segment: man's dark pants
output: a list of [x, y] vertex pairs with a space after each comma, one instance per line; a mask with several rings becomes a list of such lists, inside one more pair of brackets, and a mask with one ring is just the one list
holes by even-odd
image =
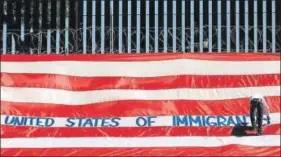
[[[255, 130], [256, 126], [256, 122], [257, 120], [258, 128], [258, 134], [262, 134], [262, 121], [263, 117], [262, 114], [263, 116], [262, 109], [262, 104], [260, 100], [256, 99], [255, 99], [251, 101], [250, 116], [251, 121], [252, 125], [252, 126]], [[257, 111], [257, 119], [255, 119], [255, 111]]]

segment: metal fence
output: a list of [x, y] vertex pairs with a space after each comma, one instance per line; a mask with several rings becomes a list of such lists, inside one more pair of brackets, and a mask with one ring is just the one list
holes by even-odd
[[154, 53], [181, 52], [268, 52], [281, 52], [281, 35], [280, 10], [281, 4], [279, 0], [1, 0], [0, 3], [2, 9], [0, 18], [2, 26], [0, 48], [2, 54], [19, 54], [23, 53], [38, 54], [45, 53], [49, 54], [54, 53], [58, 54], [73, 53]]

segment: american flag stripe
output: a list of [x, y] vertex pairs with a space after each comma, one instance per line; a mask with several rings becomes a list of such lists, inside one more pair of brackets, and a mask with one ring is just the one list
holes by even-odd
[[[150, 156], [209, 155], [280, 155], [280, 56], [259, 54], [165, 54], [143, 55], [72, 55], [68, 56], [56, 55], [21, 56], [14, 55], [1, 57], [1, 155], [10, 155], [14, 156], [31, 155], [64, 156], [80, 155], [139, 156]], [[172, 117], [176, 115], [227, 117], [228, 116], [249, 116], [249, 98], [253, 93], [259, 93], [265, 97], [270, 107], [271, 125], [264, 125], [264, 136], [253, 136], [237, 137], [235, 133], [239, 132], [246, 135], [252, 135], [256, 132], [249, 130], [245, 132], [232, 124], [225, 126], [172, 126]], [[120, 126], [114, 127], [76, 127], [66, 127], [64, 121], [68, 118], [80, 118], [102, 117], [107, 118], [121, 117]], [[18, 126], [7, 124], [3, 121], [8, 116], [29, 116], [45, 118], [49, 117], [54, 119], [56, 122], [52, 127]], [[158, 116], [153, 126], [139, 127], [134, 123], [137, 116]], [[249, 127], [249, 117], [246, 118]]]
[[215, 53], [211, 54], [206, 53], [204, 54], [195, 54], [189, 53], [187, 54], [147, 54], [143, 55], [137, 54], [123, 54], [113, 55], [109, 54], [95, 55], [85, 55], [87, 54], [79, 55], [72, 54], [70, 55], [48, 55], [48, 57], [45, 55], [32, 55], [34, 56], [26, 55], [20, 55], [22, 54], [14, 55], [2, 55], [0, 60], [7, 62], [28, 62], [49, 61], [92, 61], [125, 61], [129, 62], [138, 61], [158, 61], [178, 59], [191, 59], [202, 60], [225, 61], [280, 61], [280, 54], [260, 54], [256, 53], [256, 54], [251, 53], [247, 54], [242, 54], [242, 53], [238, 55], [234, 53], [222, 54]]
[[[88, 127], [82, 128], [74, 127], [76, 128], [71, 128], [71, 132], [68, 127], [55, 127], [45, 128], [45, 127], [38, 129], [37, 127], [23, 126], [15, 126], [3, 125], [2, 128], [5, 132], [3, 133], [2, 138], [28, 137], [146, 137], [169, 136], [232, 136], [239, 135], [232, 131], [236, 129], [237, 132], [243, 133], [243, 129], [237, 129], [233, 126], [213, 127], [198, 127], [194, 126], [190, 127], [145, 127], [128, 127], [106, 128], [107, 127], [92, 128]], [[277, 124], [273, 124], [264, 126], [263, 131], [263, 135], [280, 135], [280, 122]], [[255, 136], [255, 131], [249, 130], [243, 134]]]
[[130, 148], [138, 147], [136, 148], [159, 147], [216, 147], [235, 144], [253, 146], [280, 146], [280, 135], [265, 135], [263, 136], [250, 136], [242, 138], [231, 136], [224, 137], [216, 136], [179, 136], [169, 137], [165, 136], [153, 137], [98, 137], [88, 137], [60, 138], [56, 137], [24, 138], [3, 138], [1, 142], [6, 144], [1, 146], [3, 148], [54, 148], [74, 148], [72, 147], [81, 148]]
[[30, 155], [37, 156], [61, 156], [65, 155], [72, 156], [87, 156], [90, 154], [96, 154], [96, 156], [152, 156], [157, 153], [160, 156], [171, 156], [170, 154], [177, 156], [229, 156], [229, 154], [234, 155], [234, 153], [243, 156], [255, 156], [259, 155], [261, 156], [265, 156], [269, 154], [273, 156], [280, 156], [280, 146], [268, 147], [257, 147], [241, 145], [227, 145], [229, 146], [215, 147], [184, 147], [162, 148], [55, 148], [47, 150], [43, 148], [39, 149], [34, 148], [30, 149], [2, 149], [3, 155], [11, 156], [14, 155], [14, 151], [19, 151], [18, 155], [25, 156], [32, 156]]
[[[136, 125], [136, 119], [140, 116], [132, 117], [117, 117], [122, 119], [118, 120], [120, 124], [117, 126], [115, 126], [117, 120], [114, 121], [113, 118], [109, 118], [105, 121], [107, 122], [102, 122], [101, 119], [90, 119], [87, 121], [92, 121], [86, 123], [87, 119], [81, 118], [77, 118], [74, 116], [70, 117], [73, 118], [70, 122], [67, 121], [69, 117], [48, 117], [48, 118], [52, 118], [54, 119], [56, 123], [55, 123], [50, 127], [70, 127], [65, 125], [66, 123], [70, 125], [72, 121], [73, 122], [80, 123], [80, 125], [76, 124], [77, 125], [72, 125], [72, 127], [101, 127], [101, 123], [108, 123], [102, 127], [108, 127], [112, 124], [112, 127], [138, 127], [137, 123]], [[215, 126], [226, 126], [226, 123], [229, 123], [228, 126], [234, 126], [241, 121], [246, 123], [249, 124], [250, 122], [250, 118], [248, 117], [242, 117], [246, 115], [228, 115], [222, 116], [212, 115], [212, 117], [210, 117], [211, 115], [206, 116], [198, 115], [188, 115], [188, 117], [186, 117], [187, 121], [185, 125], [189, 126], [208, 126], [210, 122], [215, 122], [218, 124]], [[157, 116], [157, 118], [154, 123], [153, 126], [148, 126], [150, 127], [163, 126], [170, 126], [177, 125], [172, 122], [176, 120], [172, 118], [177, 118], [178, 117], [166, 116]], [[16, 116], [22, 123], [26, 123], [25, 126], [30, 126], [35, 125], [35, 120], [30, 119], [30, 117], [22, 116]], [[15, 116], [11, 115], [1, 115], [1, 124], [5, 124], [6, 121], [7, 125], [9, 122], [13, 122]], [[272, 124], [280, 124], [280, 112], [278, 113], [269, 113], [272, 118]], [[191, 121], [196, 121], [196, 119], [200, 119], [201, 120], [201, 124], [198, 122], [193, 122]], [[182, 120], [184, 115], [178, 115]], [[46, 120], [40, 120], [44, 122], [39, 122], [41, 123], [45, 123]], [[232, 119], [231, 124], [229, 121], [230, 117]], [[183, 123], [182, 121], [181, 125], [184, 125]], [[20, 124], [16, 123], [21, 126], [21, 122]], [[43, 117], [43, 116], [40, 116], [40, 118]], [[205, 124], [202, 122], [205, 121]], [[45, 119], [47, 117], [44, 116]], [[31, 118], [35, 118], [37, 117], [33, 117]], [[224, 117], [223, 119], [220, 117]], [[91, 117], [94, 118], [96, 117]], [[32, 123], [30, 122], [33, 121]]]
[[181, 75], [245, 75], [272, 74], [276, 74], [280, 73], [280, 61], [221, 61], [205, 60], [183, 59], [173, 59], [175, 60], [153, 61], [145, 62], [135, 61], [127, 62], [121, 61], [117, 62], [109, 61], [92, 62], [88, 61], [64, 61], [32, 62], [5, 62], [5, 61], [1, 63], [1, 72], [10, 73], [22, 73], [45, 74], [52, 74], [67, 75], [85, 77], [155, 77]]
[[162, 147], [153, 148], [155, 147], [147, 148], [58, 148], [46, 149], [42, 148], [16, 149], [1, 149], [2, 154], [5, 156], [13, 156], [16, 151], [18, 156], [66, 156], [64, 155], [71, 156], [88, 156], [93, 154], [96, 156], [155, 156], [156, 153], [159, 156], [171, 156], [171, 154], [174, 156], [227, 156], [234, 155], [238, 154], [242, 156], [264, 156], [268, 155], [275, 156], [280, 156], [280, 146], [266, 146], [268, 147], [260, 146], [234, 145], [226, 145], [228, 146], [214, 147], [178, 147], [168, 148]]
[[[250, 105], [248, 105], [249, 101], [248, 98], [240, 98], [242, 99], [219, 100], [202, 100], [198, 101], [194, 100], [177, 100], [157, 101], [159, 100], [151, 101], [138, 100], [120, 101], [115, 101], [83, 105], [52, 104], [40, 103], [33, 103], [11, 102], [1, 101], [1, 114], [11, 115], [26, 116], [41, 116], [43, 115], [49, 117], [55, 116], [58, 117], [73, 117], [71, 116], [80, 117], [119, 117], [142, 116], [154, 116], [177, 115], [216, 115], [220, 116], [227, 115], [234, 115], [238, 114], [245, 115], [249, 114]], [[280, 96], [274, 96], [272, 97], [265, 97], [268, 104], [272, 113], [280, 113]]]
[[265, 96], [280, 96], [280, 86], [264, 86], [262, 87], [255, 87], [233, 88], [203, 88], [205, 89], [197, 88], [180, 88], [174, 89], [152, 90], [135, 90], [117, 89], [103, 90], [81, 91], [69, 91], [56, 89], [38, 88], [29, 88], [7, 87], [1, 87], [1, 97], [3, 101], [17, 102], [46, 103], [60, 104], [77, 105], [106, 102], [108, 101], [131, 100], [219, 100], [232, 99], [243, 98], [252, 96], [255, 92], [259, 93]]
[[216, 75], [212, 76], [192, 75], [177, 75], [173, 76], [151, 77], [137, 78], [139, 77], [82, 77], [62, 75], [50, 74], [35, 74], [21, 73], [17, 74], [11, 73], [1, 73], [1, 86], [12, 87], [23, 87], [46, 88], [50, 88], [74, 91], [104, 90], [107, 89], [134, 89], [153, 90], [162, 89], [185, 88], [227, 88], [250, 87], [269, 86], [273, 86], [280, 85], [280, 74], [274, 74], [246, 75]]

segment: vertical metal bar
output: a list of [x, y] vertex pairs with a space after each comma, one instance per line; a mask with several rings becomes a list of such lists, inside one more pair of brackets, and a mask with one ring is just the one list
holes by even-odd
[[[12, 3], [12, 24], [14, 27], [17, 19], [16, 6], [16, 2], [15, 1], [10, 3]], [[14, 36], [14, 32], [12, 35], [12, 54], [15, 54], [16, 50], [15, 40]]]
[[159, 28], [158, 23], [159, 22], [158, 19], [159, 14], [158, 9], [159, 1], [157, 0], [155, 0], [155, 6], [154, 11], [155, 9], [154, 22], [155, 26], [154, 30], [155, 28], [155, 35], [154, 33], [155, 40], [154, 42], [155, 46], [154, 44], [155, 50], [155, 52], [158, 53], [159, 49], [158, 41], [158, 37], [159, 33], [158, 32]]
[[181, 6], [182, 6], [181, 14], [182, 12], [181, 19], [182, 17], [181, 22], [182, 26], [181, 30], [182, 30], [181, 36], [181, 40], [182, 52], [185, 52], [185, 31], [186, 33], [185, 28], [186, 30], [185, 25], [185, 2], [186, 4], [185, 0], [182, 0]]
[[96, 0], [93, 0], [92, 3], [92, 53], [95, 53], [96, 51]]
[[146, 38], [145, 36], [146, 40], [146, 50], [145, 50], [147, 54], [149, 51], [149, 46], [150, 42], [149, 44], [150, 33], [148, 32], [150, 32], [149, 27], [150, 26], [149, 22], [150, 18], [149, 20], [150, 8], [149, 10], [150, 5], [149, 7], [150, 0], [146, 0]]
[[56, 54], [59, 54], [60, 52], [60, 29], [57, 29], [56, 32]]
[[141, 1], [139, 0], [137, 0], [137, 48], [136, 52], [139, 53], [140, 53], [140, 41], [141, 39], [140, 40], [141, 30], [140, 32], [141, 25], [140, 21], [141, 7]]
[[24, 36], [25, 38], [24, 34], [25, 30], [24, 23], [21, 23], [21, 39], [20, 37], [21, 41], [24, 41]]
[[2, 38], [3, 46], [3, 54], [6, 54], [7, 52], [7, 23], [5, 23], [7, 22], [3, 23], [3, 34]]
[[164, 40], [163, 38], [164, 42], [164, 52], [167, 52], [167, 41], [168, 37], [167, 33], [168, 35], [167, 30], [167, 0], [164, 0], [164, 12], [163, 10], [164, 18]]
[[3, 29], [2, 42], [3, 50], [3, 54], [6, 54], [7, 52], [7, 22], [6, 24], [7, 14], [8, 14], [7, 11], [7, 2], [8, 1], [4, 0], [3, 5], [3, 19], [4, 17], [3, 24]]
[[208, 30], [209, 36], [209, 40], [208, 38], [209, 44], [208, 42], [209, 50], [207, 51], [212, 52], [212, 0], [209, 0], [209, 10], [208, 8], [209, 14], [209, 21], [208, 19], [209, 23], [209, 32]]
[[50, 54], [51, 52], [51, 31], [49, 28], [47, 31], [47, 54]]
[[114, 51], [114, 5], [113, 0], [110, 0], [110, 22], [111, 20], [110, 25], [110, 34], [111, 32], [110, 37], [110, 53], [113, 53]]
[[30, 22], [29, 20], [30, 25], [30, 29], [31, 39], [30, 38], [31, 42], [29, 44], [30, 54], [33, 54], [33, 45], [31, 43], [33, 42], [34, 36], [33, 38], [34, 28], [33, 30], [34, 26], [34, 0], [30, 0], [30, 12], [29, 17], [30, 15]]
[[231, 35], [230, 29], [231, 25], [230, 27], [231, 17], [231, 9], [230, 11], [231, 7], [230, 4], [230, 0], [227, 0], [227, 10], [226, 8], [227, 14], [227, 31], [226, 35], [227, 43], [227, 52], [230, 52], [231, 46], [231, 39], [230, 41]]
[[204, 15], [203, 4], [203, 0], [200, 0], [199, 6], [200, 8], [200, 12], [199, 10], [200, 14], [200, 29], [199, 34], [200, 48], [200, 52], [203, 52], [203, 30], [204, 32], [203, 27], [203, 20], [204, 16], [202, 15]]
[[258, 20], [257, 22], [258, 18], [258, 11], [257, 0], [254, 0], [254, 52], [258, 52], [258, 47], [257, 32], [257, 24]]
[[122, 3], [123, 5], [123, 0], [119, 0], [119, 36], [118, 34], [119, 38], [119, 42], [118, 40], [119, 46], [119, 53], [122, 53], [123, 52], [122, 48], [123, 42], [122, 43], [123, 37], [123, 32], [122, 34], [123, 30], [122, 32], [123, 28], [122, 27], [123, 23], [122, 18], [123, 20], [123, 7]]
[[267, 3], [266, 5], [267, 1], [265, 0], [263, 0], [263, 51], [264, 53], [267, 52], [267, 27], [266, 29], [267, 23]]
[[[81, 1], [75, 0], [74, 3], [74, 12], [75, 24], [74, 24], [75, 26], [75, 30], [77, 30], [81, 27], [79, 26], [80, 24], [80, 20], [79, 9], [80, 11], [79, 6], [79, 2]], [[80, 34], [76, 33], [74, 35], [74, 42], [75, 40], [74, 45], [74, 49], [77, 53], [79, 50], [79, 48], [80, 42], [77, 41], [81, 41], [79, 39], [79, 35]]]
[[66, 0], [65, 3], [65, 53], [69, 53], [69, 8], [70, 10], [69, 6], [70, 8], [69, 4], [69, 0]]
[[38, 21], [39, 25], [39, 29], [38, 44], [38, 53], [41, 53], [42, 45], [42, 25], [43, 19], [42, 19], [43, 5], [42, 7], [43, 3], [42, 5], [42, 0], [39, 0], [39, 20]]
[[87, 52], [87, 0], [83, 0], [83, 53], [86, 54]]
[[103, 55], [104, 51], [104, 46], [105, 38], [104, 40], [105, 28], [105, 0], [101, 0], [101, 35], [100, 33], [101, 37], [101, 52]]
[[272, 21], [272, 52], [275, 53], [276, 51], [276, 4], [275, 0], [272, 0], [272, 17], [271, 15]]
[[248, 0], [245, 0], [245, 10], [244, 8], [245, 16], [244, 14], [245, 18], [244, 20], [245, 26], [245, 52], [247, 53], [249, 50], [249, 44], [248, 46], [249, 38], [249, 27], [248, 29], [249, 25], [248, 23], [249, 17], [248, 19], [249, 15], [249, 11]]
[[128, 47], [127, 45], [128, 49], [128, 53], [131, 53], [131, 15], [132, 17], [131, 13], [132, 15], [131, 4], [131, 0], [128, 0], [128, 20], [127, 18], [128, 22], [127, 20], [128, 26], [128, 32], [127, 41]]
[[221, 18], [221, 0], [218, 0], [217, 7], [218, 14], [217, 12], [218, 31], [217, 44], [218, 42], [217, 49], [218, 47], [218, 52], [221, 52], [221, 40], [222, 42], [221, 33], [221, 21], [222, 23]]
[[194, 0], [191, 0], [190, 7], [191, 13], [190, 11], [191, 16], [190, 20], [191, 34], [190, 39], [191, 37], [190, 50], [192, 52], [194, 52]]
[[25, 9], [24, 0], [21, 0], [21, 41], [22, 41], [26, 40], [24, 39], [25, 37], [25, 17], [24, 19], [25, 13]]
[[13, 33], [12, 36], [12, 51], [11, 49], [12, 54], [15, 54], [16, 50], [15, 40], [14, 35]]
[[236, 15], [235, 13], [236, 17], [236, 52], [239, 52], [240, 48], [240, 7], [239, 0], [236, 0], [236, 6], [235, 4], [236, 11]]
[[56, 54], [59, 54], [60, 52], [60, 0], [57, 0], [57, 4], [56, 8], [57, 6], [56, 11], [57, 9], [56, 22], [57, 25], [56, 28], [57, 26], [56, 31]]
[[177, 7], [176, 4], [176, 0], [173, 0], [173, 52], [174, 52], [178, 51], [176, 49], [177, 44], [176, 39], [177, 39], [176, 32], [176, 23], [177, 25], [176, 16], [176, 11]]
[[47, 34], [47, 54], [50, 54], [51, 52], [51, 27], [50, 29], [51, 25], [51, 10], [50, 12], [51, 8], [51, 0], [48, 0], [48, 4], [47, 6], [48, 10], [47, 15], [47, 23], [48, 27]]

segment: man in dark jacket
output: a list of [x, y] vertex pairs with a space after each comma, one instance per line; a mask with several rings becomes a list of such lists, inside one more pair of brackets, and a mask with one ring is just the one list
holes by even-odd
[[[255, 95], [250, 98], [250, 117], [253, 129], [257, 128], [256, 127], [256, 121], [257, 121], [258, 127], [257, 131], [257, 135], [262, 135], [262, 127], [263, 115], [266, 115], [267, 117], [267, 123], [270, 124], [270, 119], [269, 115], [270, 111], [269, 107], [266, 102], [263, 96], [259, 95]], [[257, 116], [257, 119], [256, 118]]]

